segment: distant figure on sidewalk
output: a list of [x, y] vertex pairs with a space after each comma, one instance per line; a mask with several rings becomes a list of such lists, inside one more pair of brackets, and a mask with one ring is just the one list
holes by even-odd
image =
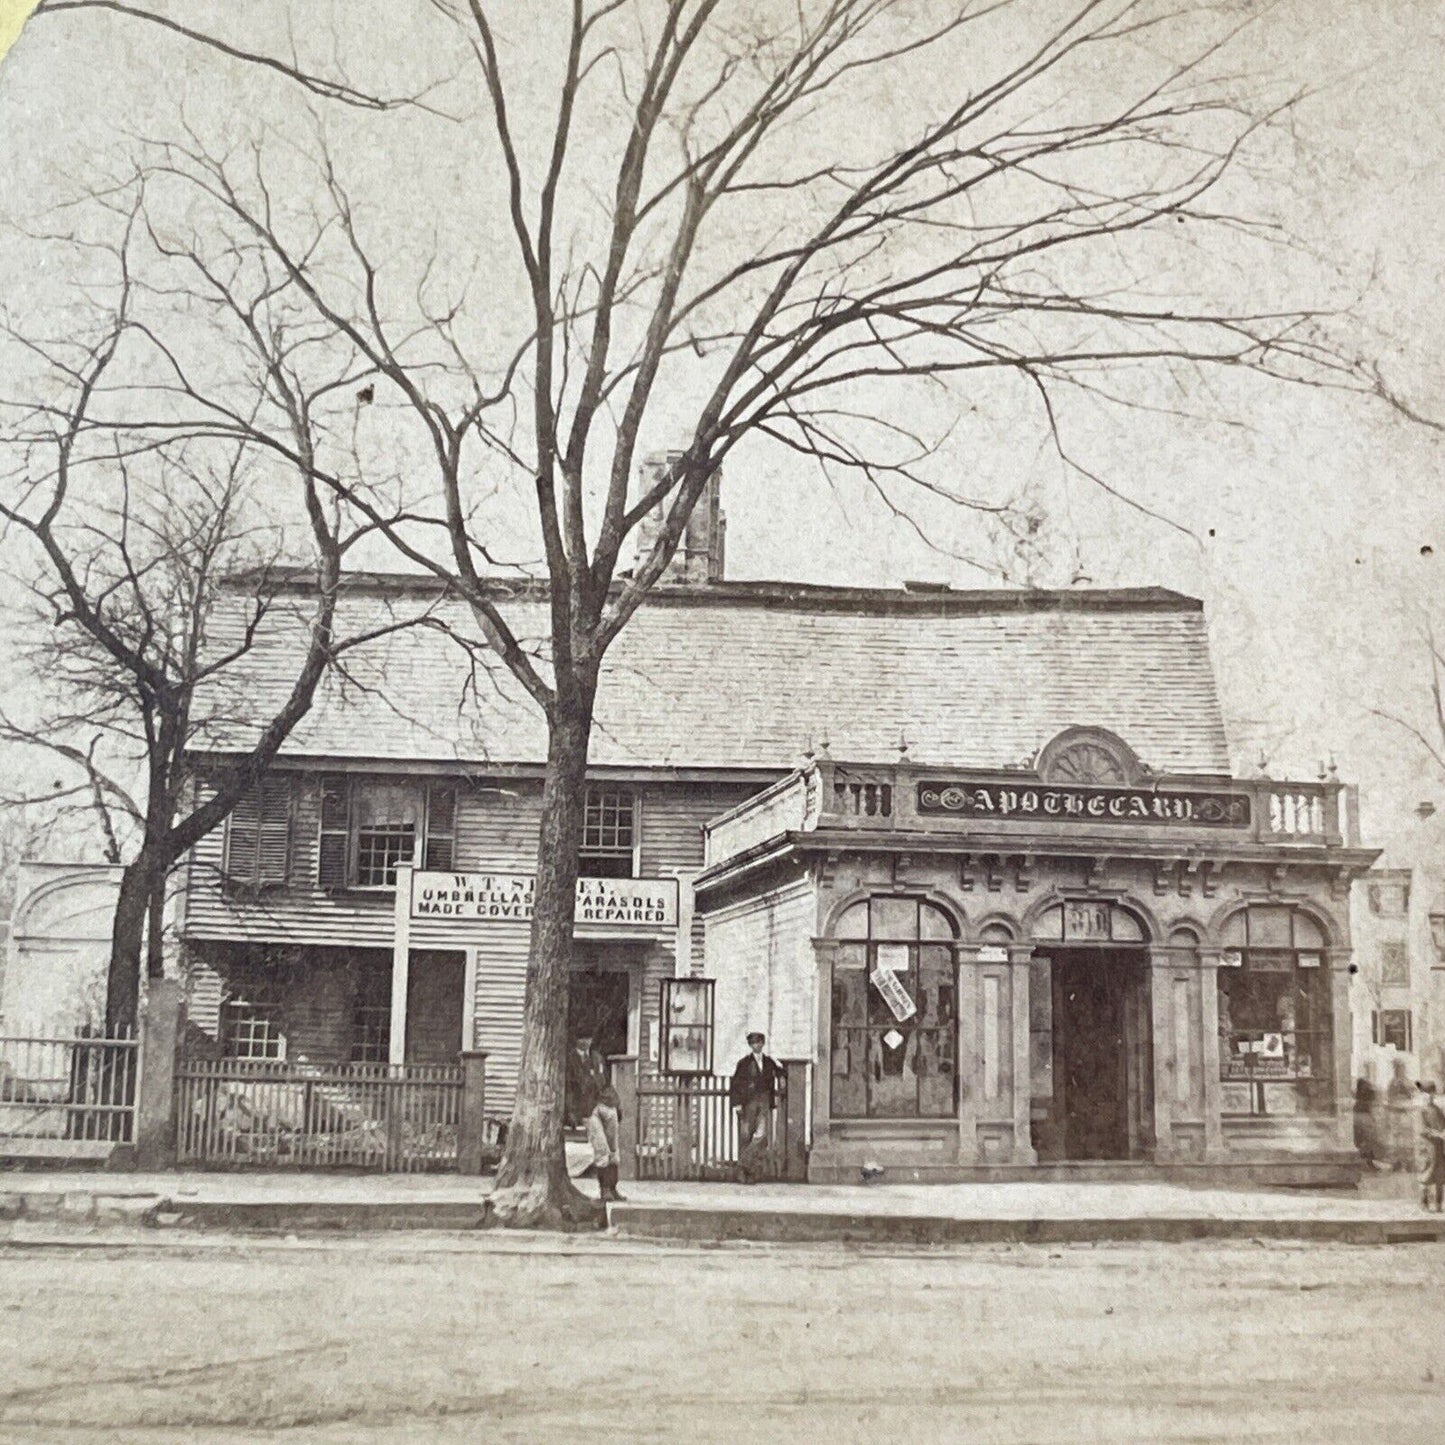
[[1433, 1081], [1418, 1086], [1425, 1097], [1419, 1120], [1422, 1147], [1421, 1192], [1421, 1207], [1429, 1209], [1432, 1192], [1434, 1212], [1442, 1212], [1442, 1196], [1445, 1192], [1445, 1113], [1437, 1099], [1437, 1086]]
[[1392, 1075], [1386, 1090], [1386, 1147], [1391, 1169], [1396, 1172], [1411, 1169], [1414, 1160], [1415, 1146], [1413, 1113], [1415, 1092], [1407, 1075], [1404, 1060], [1396, 1057], [1393, 1061]]
[[1355, 1146], [1365, 1164], [1371, 1169], [1375, 1168], [1381, 1154], [1377, 1115], [1378, 1107], [1376, 1090], [1371, 1080], [1361, 1076], [1356, 1082], [1353, 1109], [1353, 1134]]
[[738, 1112], [739, 1179], [750, 1185], [762, 1174], [770, 1137], [772, 1112], [777, 1102], [778, 1085], [783, 1076], [781, 1066], [763, 1051], [766, 1036], [758, 1030], [746, 1034], [749, 1050], [739, 1061], [733, 1073], [729, 1091], [730, 1103]]

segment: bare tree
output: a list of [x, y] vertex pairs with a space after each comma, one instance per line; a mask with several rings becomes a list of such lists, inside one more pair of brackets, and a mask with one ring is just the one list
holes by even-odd
[[[32, 679], [20, 698], [27, 715], [0, 715], [0, 737], [47, 756], [63, 777], [5, 798], [5, 804], [85, 809], [98, 820], [108, 861], [125, 863], [113, 925], [104, 1010], [109, 1027], [135, 1024], [142, 954], [150, 977], [160, 976], [167, 879], [188, 850], [230, 814], [311, 707], [320, 682], [348, 650], [404, 624], [392, 618], [361, 632], [337, 633], [336, 610], [345, 556], [370, 528], [356, 525], [304, 466], [284, 476], [260, 464], [242, 440], [181, 423], [171, 403], [184, 365], [147, 311], [159, 293], [172, 305], [181, 293], [155, 272], [147, 283], [133, 271], [149, 227], [142, 196], [134, 189], [115, 207], [124, 235], [101, 251], [115, 264], [114, 300], [65, 338], [43, 339], [8, 322], [7, 338], [35, 363], [24, 396], [0, 398], [0, 509], [8, 567], [30, 587], [35, 624], [16, 655]], [[297, 341], [272, 316], [268, 330], [239, 328], [256, 370], [250, 411], [288, 406], [291, 443], [302, 454], [317, 447], [314, 392], [288, 389], [284, 358]], [[269, 629], [280, 623], [305, 636], [283, 700], [270, 716], [256, 716], [254, 698], [231, 683]], [[205, 791], [198, 790], [189, 754], [226, 727], [244, 729], [250, 740], [228, 767], [208, 770]], [[310, 601], [297, 612], [292, 573], [303, 565], [315, 582]], [[293, 540], [302, 518], [309, 546]]]
[[[382, 532], [407, 564], [439, 576], [546, 717], [549, 739], [517, 1100], [492, 1207], [505, 1224], [566, 1223], [592, 1214], [566, 1176], [561, 1132], [568, 975], [588, 747], [604, 656], [666, 570], [706, 483], [741, 443], [781, 446], [835, 477], [854, 477], [908, 516], [938, 505], [984, 514], [995, 508], [930, 465], [942, 435], [971, 407], [1023, 406], [1063, 463], [1129, 502], [1128, 487], [1089, 471], [1063, 433], [1069, 395], [1127, 405], [1172, 391], [1208, 408], [1210, 371], [1370, 391], [1371, 379], [1327, 341], [1323, 315], [1251, 292], [1257, 276], [1290, 269], [1301, 253], [1275, 222], [1251, 219], [1232, 180], [1295, 100], [1263, 93], [1234, 64], [1262, 7], [1233, 0], [964, 0], [756, 0], [578, 0], [526, 14], [483, 0], [435, 0], [468, 67], [436, 93], [429, 156], [497, 199], [504, 241], [474, 255], [399, 255], [386, 196], [358, 193], [329, 136], [390, 99], [354, 80], [187, 30], [181, 41], [211, 47], [219, 63], [263, 63], [281, 86], [340, 103], [315, 122], [307, 206], [287, 210], [258, 148], [221, 154], [192, 134], [157, 142], [143, 165], [148, 184], [185, 188], [233, 255], [244, 251], [297, 311], [359, 358], [427, 467], [426, 497], [401, 508], [364, 478], [321, 467], [285, 435], [234, 422]], [[509, 535], [476, 508], [477, 490], [509, 488], [529, 499], [550, 593], [550, 642], [542, 659], [516, 636], [492, 577]], [[639, 450], [662, 429], [680, 442], [666, 470], [633, 488]], [[140, 24], [159, 17], [105, 0], [44, 0], [39, 12], [101, 10]], [[661, 518], [629, 571], [627, 550], [642, 520]], [[469, 290], [455, 278], [480, 261], [484, 280]]]

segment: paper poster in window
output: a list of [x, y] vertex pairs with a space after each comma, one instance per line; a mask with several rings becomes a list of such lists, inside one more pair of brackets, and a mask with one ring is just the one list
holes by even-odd
[[908, 971], [910, 964], [910, 947], [904, 943], [878, 943], [876, 947], [876, 964], [878, 969], [891, 971], [895, 973]]
[[898, 1021], [904, 1021], [912, 1017], [917, 1011], [914, 1001], [898, 978], [896, 973], [879, 965], [870, 976], [870, 980], [877, 989]]

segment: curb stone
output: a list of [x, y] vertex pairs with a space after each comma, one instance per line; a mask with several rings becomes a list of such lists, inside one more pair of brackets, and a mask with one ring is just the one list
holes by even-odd
[[636, 1205], [614, 1209], [612, 1223], [619, 1236], [701, 1242], [947, 1244], [1046, 1244], [1108, 1242], [1182, 1243], [1209, 1240], [1262, 1240], [1363, 1244], [1431, 1243], [1445, 1241], [1445, 1222], [1428, 1219], [1371, 1220], [1186, 1217], [1063, 1218], [1003, 1219], [775, 1212], [758, 1210], [683, 1210]]

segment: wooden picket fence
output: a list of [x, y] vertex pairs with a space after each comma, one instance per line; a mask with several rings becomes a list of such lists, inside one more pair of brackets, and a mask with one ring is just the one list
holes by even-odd
[[[729, 1099], [730, 1080], [724, 1076], [673, 1077], [644, 1075], [636, 1084], [636, 1178], [675, 1181], [733, 1180], [739, 1176], [738, 1121]], [[798, 1155], [797, 1142], [789, 1139], [788, 1087], [783, 1081], [772, 1117], [767, 1146], [756, 1162], [759, 1178], [779, 1179], [789, 1176], [789, 1161]]]
[[181, 1060], [176, 1071], [177, 1164], [207, 1167], [349, 1168], [396, 1172], [456, 1169], [464, 1074], [460, 1066], [361, 1064], [318, 1066], [281, 1060]]

